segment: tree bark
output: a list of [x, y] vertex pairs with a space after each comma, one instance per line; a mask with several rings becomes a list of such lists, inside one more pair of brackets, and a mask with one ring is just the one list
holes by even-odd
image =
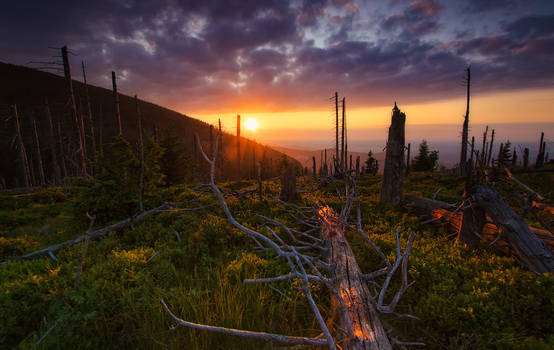
[[393, 349], [380, 320], [378, 312], [353, 252], [345, 237], [345, 229], [340, 219], [334, 215], [326, 215], [322, 220], [322, 236], [329, 251], [329, 264], [334, 267], [331, 278], [333, 287], [342, 298], [346, 307], [345, 311], [337, 296], [331, 293], [332, 311], [338, 321], [338, 331], [340, 335], [335, 338], [347, 338], [347, 349], [362, 350]]
[[496, 224], [501, 227], [504, 233], [514, 248], [519, 259], [532, 270], [538, 273], [554, 272], [554, 255], [545, 245], [545, 244], [532, 233], [527, 225], [510, 207], [501, 197], [497, 191], [485, 185], [477, 185], [473, 197], [476, 202], [486, 210]]
[[40, 185], [43, 186], [47, 183], [46, 182], [43, 165], [42, 158], [40, 150], [40, 146], [38, 132], [36, 123], [36, 119], [33, 119], [33, 124], [35, 140], [36, 151], [40, 181]]
[[404, 168], [405, 129], [405, 124], [406, 116], [395, 104], [392, 114], [392, 119], [389, 131], [388, 140], [386, 150], [385, 164], [381, 192], [381, 203], [396, 205], [400, 204], [402, 200]]

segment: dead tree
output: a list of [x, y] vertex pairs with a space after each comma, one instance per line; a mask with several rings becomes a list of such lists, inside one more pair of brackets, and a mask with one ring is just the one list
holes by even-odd
[[86, 161], [83, 142], [84, 142], [84, 135], [82, 135], [80, 126], [79, 117], [78, 117], [75, 99], [69, 62], [68, 57], [68, 51], [66, 46], [62, 46], [61, 50], [64, 68], [64, 73], [67, 93], [68, 95], [71, 112], [75, 125], [77, 132], [77, 137], [79, 146], [79, 150], [81, 161], [80, 167], [83, 176], [88, 176]]
[[387, 141], [385, 162], [383, 179], [381, 191], [381, 202], [386, 204], [399, 205], [402, 199], [404, 169], [405, 127], [406, 115], [397, 107], [396, 102], [392, 111], [391, 125], [389, 129], [388, 141]]
[[342, 116], [341, 137], [341, 146], [340, 165], [340, 169], [342, 173], [344, 173], [346, 168], [346, 164], [347, 160], [346, 161], [345, 138], [345, 99], [343, 96], [342, 103]]
[[360, 173], [360, 156], [357, 156], [356, 159], [356, 166], [355, 171], [356, 171], [355, 173], [357, 177]]
[[122, 135], [122, 127], [120, 115], [119, 95], [117, 90], [116, 75], [114, 71], [111, 72], [112, 82], [113, 94], [114, 112], [114, 116], [117, 123], [117, 124], [119, 135]]
[[16, 132], [17, 146], [19, 153], [20, 162], [22, 169], [24, 184], [26, 188], [30, 188], [32, 186], [31, 181], [31, 176], [30, 172], [28, 159], [21, 132], [21, 128], [17, 106], [14, 104], [12, 107], [13, 114], [16, 124]]
[[473, 192], [472, 171], [472, 164], [471, 161], [467, 166], [466, 184], [464, 198], [462, 214], [462, 220], [456, 241], [467, 244], [471, 247], [477, 247], [481, 239], [480, 233], [481, 233], [486, 222], [486, 214], [482, 207], [473, 204], [472, 196]]
[[467, 79], [466, 83], [467, 89], [467, 96], [466, 113], [464, 119], [462, 134], [461, 150], [460, 155], [460, 164], [459, 162], [461, 176], [466, 174], [466, 169], [464, 169], [466, 165], [467, 157], [468, 137], [469, 115], [470, 91], [470, 66], [467, 69]]
[[545, 152], [544, 133], [545, 132], [541, 132], [541, 135], [539, 144], [539, 148], [537, 157], [535, 165], [535, 168], [540, 168], [544, 165]]
[[488, 152], [488, 155], [486, 167], [490, 167], [492, 154], [493, 147], [494, 141], [495, 131], [493, 128], [491, 135], [491, 139]]
[[[310, 208], [290, 205], [285, 202], [280, 202], [306, 219], [301, 221], [308, 227], [307, 231], [293, 230], [277, 220], [260, 216], [265, 222], [267, 235], [241, 225], [232, 215], [221, 192], [214, 182], [215, 164], [216, 154], [211, 160], [201, 149], [202, 155], [211, 166], [209, 186], [217, 197], [229, 222], [234, 226], [245, 233], [264, 251], [271, 250], [288, 264], [291, 273], [275, 277], [243, 280], [247, 283], [269, 283], [289, 280], [299, 284], [323, 333], [316, 338], [283, 335], [263, 332], [257, 332], [205, 325], [182, 320], [172, 312], [163, 299], [161, 301], [163, 307], [172, 319], [180, 325], [191, 328], [293, 345], [326, 346], [333, 350], [337, 348], [360, 349], [392, 349], [393, 344], [408, 345], [425, 345], [420, 343], [405, 343], [389, 338], [381, 323], [379, 313], [393, 313], [396, 305], [408, 287], [408, 259], [415, 234], [410, 234], [406, 248], [402, 251], [400, 247], [400, 240], [397, 230], [396, 261], [392, 265], [381, 251], [362, 230], [360, 208], [355, 183], [346, 187], [347, 198], [339, 216], [329, 207]], [[384, 261], [386, 267], [369, 274], [363, 274], [345, 237], [345, 230], [350, 227], [359, 233]], [[312, 295], [311, 283], [320, 283], [326, 286], [332, 299], [332, 321], [337, 320], [337, 326], [333, 328], [327, 325]], [[384, 305], [384, 297], [397, 270], [401, 271], [402, 284], [389, 305]], [[385, 278], [377, 295], [373, 299], [366, 282], [380, 276]], [[348, 219], [353, 203], [357, 203], [358, 229], [348, 224]], [[320, 229], [321, 237], [313, 236], [314, 227]], [[287, 236], [281, 237], [275, 228], [279, 228]], [[335, 339], [339, 339], [345, 343], [339, 346]], [[305, 254], [306, 250], [313, 250], [313, 254]], [[308, 217], [310, 211], [312, 216]]]
[[92, 113], [92, 109], [88, 86], [86, 75], [85, 66], [84, 61], [82, 61], [82, 67], [84, 84], [86, 101], [87, 107], [87, 111], [90, 128], [91, 136], [92, 152], [93, 158], [92, 156], [93, 161], [97, 151], [96, 144], [95, 131], [93, 118]]
[[550, 272], [554, 272], [554, 255], [545, 245], [545, 244], [532, 233], [527, 225], [510, 207], [502, 198], [498, 192], [492, 188], [484, 185], [478, 185], [475, 189], [473, 197], [477, 204], [484, 208], [487, 213], [498, 226], [502, 227], [503, 231], [516, 250], [517, 255], [520, 260], [533, 271], [540, 273]]
[[36, 119], [33, 118], [33, 124], [35, 140], [36, 151], [36, 155], [38, 164], [38, 171], [40, 179], [40, 185], [43, 186], [47, 183], [46, 182], [43, 165], [42, 158], [40, 150], [39, 136], [38, 135]]
[[287, 202], [291, 202], [297, 199], [298, 194], [296, 188], [296, 174], [294, 164], [291, 162], [285, 162], [281, 170], [280, 179], [281, 184], [281, 188], [280, 199]]
[[313, 179], [315, 180], [317, 179], [316, 168], [316, 160], [314, 155], [312, 158], [312, 165]]
[[61, 184], [61, 173], [57, 157], [55, 143], [55, 138], [52, 117], [51, 112], [49, 106], [48, 99], [45, 99], [44, 110], [45, 110], [45, 114], [47, 118], [49, 129], [49, 143], [51, 154], [51, 159], [54, 177], [54, 184], [58, 185]]
[[487, 125], [484, 133], [483, 134], [483, 138], [481, 156], [480, 163], [480, 167], [483, 168], [485, 167], [486, 153], [487, 138], [488, 132], [488, 125]]
[[240, 115], [237, 115], [237, 128], [236, 133], [237, 133], [236, 137], [236, 141], [237, 161], [237, 180], [240, 181], [241, 179], [241, 155], [240, 148], [241, 144], [240, 135], [241, 128]]
[[529, 159], [529, 149], [527, 148], [525, 148], [523, 154], [523, 169], [526, 170], [528, 169]]

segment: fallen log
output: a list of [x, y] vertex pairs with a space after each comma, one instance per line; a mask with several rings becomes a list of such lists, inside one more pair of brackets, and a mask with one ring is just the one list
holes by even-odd
[[106, 233], [128, 227], [146, 218], [147, 217], [164, 211], [176, 203], [165, 203], [158, 207], [141, 213], [136, 216], [128, 218], [124, 220], [94, 231], [89, 232], [69, 240], [20, 256], [6, 259], [0, 262], [2, 264], [12, 261], [21, 260], [26, 260], [36, 258], [45, 254], [51, 255], [54, 252], [66, 246], [76, 244], [87, 239], [92, 239], [100, 237]]
[[515, 251], [519, 259], [532, 270], [538, 273], [554, 272], [554, 255], [550, 249], [535, 235], [530, 230], [526, 223], [519, 217], [501, 197], [497, 191], [490, 187], [483, 185], [477, 185], [472, 196], [476, 203], [486, 211], [497, 225], [502, 227], [502, 231], [507, 237]]
[[345, 237], [345, 228], [340, 219], [331, 210], [327, 210], [322, 213], [322, 236], [329, 251], [329, 264], [334, 267], [330, 275], [333, 287], [344, 300], [346, 312], [339, 312], [343, 308], [338, 297], [332, 295], [331, 301], [334, 314], [338, 315], [339, 323], [339, 329], [344, 331], [351, 329], [351, 333], [347, 349], [392, 349], [386, 332], [382, 326], [376, 306], [369, 291], [366, 280], [360, 269], [353, 252]]
[[[498, 193], [489, 187], [479, 185], [474, 195], [474, 199], [477, 204], [484, 208], [489, 216], [488, 221], [484, 224], [480, 235], [484, 241], [493, 242], [501, 251], [514, 255], [525, 263], [532, 270], [538, 272], [548, 272], [553, 270], [543, 270], [554, 263], [552, 259], [552, 251], [554, 251], [554, 235], [548, 231], [528, 226], [515, 214], [505, 201], [501, 199]], [[414, 196], [406, 196], [404, 205], [414, 209], [418, 212], [428, 214], [432, 219], [427, 222], [446, 224], [449, 232], [459, 232], [462, 224], [462, 213], [449, 210], [444, 208], [444, 203], [425, 198]]]

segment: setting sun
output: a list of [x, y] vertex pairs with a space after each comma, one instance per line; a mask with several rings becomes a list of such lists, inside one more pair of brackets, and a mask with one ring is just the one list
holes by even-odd
[[246, 128], [251, 131], [255, 131], [256, 130], [258, 126], [258, 122], [254, 119], [248, 119], [245, 124]]

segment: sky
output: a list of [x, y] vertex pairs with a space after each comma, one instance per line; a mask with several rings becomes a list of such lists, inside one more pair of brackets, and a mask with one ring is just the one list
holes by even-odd
[[257, 120], [260, 128], [249, 136], [266, 143], [313, 148], [332, 141], [334, 116], [331, 98], [335, 91], [346, 98], [346, 113], [352, 142], [373, 138], [384, 141], [392, 107], [395, 101], [407, 115], [408, 133], [414, 140], [425, 138], [432, 141], [457, 140], [465, 108], [464, 70], [471, 65], [472, 99], [469, 119], [475, 135], [480, 135], [485, 125], [506, 125], [504, 137], [515, 139], [545, 131], [549, 141], [554, 129], [554, 2], [549, 0], [388, 0], [378, 1], [322, 0], [135, 1], [131, 0], [65, 1], [30, 1], [20, 0], [3, 7], [0, 17], [0, 61], [31, 66], [43, 66], [29, 62], [57, 60], [55, 49], [67, 44], [72, 53], [71, 62], [74, 67], [85, 61], [88, 70], [87, 77], [92, 84], [111, 88], [110, 71], [116, 70], [120, 91], [213, 123], [220, 117], [226, 130], [234, 131], [236, 113]]

